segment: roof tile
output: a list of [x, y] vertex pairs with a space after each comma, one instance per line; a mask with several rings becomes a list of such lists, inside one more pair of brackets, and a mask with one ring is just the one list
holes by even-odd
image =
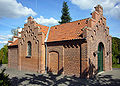
[[54, 26], [50, 28], [50, 30], [47, 42], [58, 41], [69, 40], [76, 39], [80, 39], [79, 35], [83, 33], [83, 31], [81, 29], [85, 27], [86, 26], [87, 26], [86, 20], [90, 19], [88, 18], [86, 19], [80, 20], [72, 22], [59, 25]]
[[18, 39], [16, 39], [13, 43], [8, 46], [11, 46], [18, 45]]

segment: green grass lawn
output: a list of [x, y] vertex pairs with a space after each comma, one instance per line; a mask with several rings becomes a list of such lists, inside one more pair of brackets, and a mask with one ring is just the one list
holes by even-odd
[[113, 64], [112, 67], [115, 68], [120, 68], [120, 64]]

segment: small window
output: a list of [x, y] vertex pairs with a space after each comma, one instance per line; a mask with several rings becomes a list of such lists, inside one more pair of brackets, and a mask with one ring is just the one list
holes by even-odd
[[95, 26], [98, 28], [98, 25]]
[[24, 37], [26, 37], [26, 34], [24, 34]]
[[25, 41], [23, 37], [22, 39], [23, 43]]
[[94, 30], [94, 34], [96, 35], [96, 30]]
[[29, 30], [32, 32], [32, 29]]
[[57, 29], [57, 27], [54, 28]]
[[27, 27], [30, 29], [30, 26]]
[[34, 32], [32, 32], [31, 36], [35, 35], [34, 34]]
[[80, 25], [80, 23], [77, 24]]
[[27, 57], [31, 57], [31, 48], [32, 46], [30, 41], [28, 41], [27, 48]]
[[28, 33], [28, 30], [26, 30], [26, 33]]
[[88, 20], [86, 20], [86, 24], [88, 24]]
[[94, 38], [91, 34], [91, 40], [94, 40]]
[[99, 21], [98, 21], [99, 23], [101, 22]]

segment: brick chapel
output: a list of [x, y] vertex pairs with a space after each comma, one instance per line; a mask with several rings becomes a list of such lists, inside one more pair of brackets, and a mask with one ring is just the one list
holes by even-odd
[[96, 10], [91, 13], [92, 17], [72, 22], [54, 26], [50, 27], [44, 26], [37, 23], [36, 22], [32, 17], [28, 17], [27, 22], [24, 26], [24, 27], [21, 32], [18, 32], [18, 36], [13, 36], [13, 41], [7, 41], [9, 42], [8, 47], [8, 67], [10, 68], [14, 68], [20, 70], [33, 71], [41, 73], [50, 72], [57, 74], [60, 73], [67, 75], [74, 75], [84, 77], [91, 76], [98, 72], [112, 70], [112, 40], [110, 35], [109, 34], [109, 28], [106, 24], [106, 19], [103, 15], [103, 10], [102, 6], [98, 5], [94, 8]]

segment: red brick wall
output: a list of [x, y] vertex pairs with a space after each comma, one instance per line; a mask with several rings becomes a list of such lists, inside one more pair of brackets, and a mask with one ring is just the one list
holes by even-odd
[[11, 68], [18, 69], [18, 48], [15, 47], [11, 48], [9, 46], [8, 51], [8, 67]]
[[68, 47], [64, 49], [64, 73], [70, 75], [79, 75], [80, 73], [80, 48], [78, 45], [78, 48], [74, 47]]
[[50, 63], [50, 71], [54, 73], [58, 73], [59, 69], [59, 54], [56, 52], [50, 52], [49, 56], [50, 60], [49, 59]]
[[[89, 62], [92, 62], [88, 65], [90, 66], [91, 63], [95, 68], [93, 69], [94, 71], [93, 73], [97, 71], [98, 69], [98, 58], [97, 54], [98, 48], [99, 43], [102, 43], [104, 45], [103, 58], [103, 70], [106, 71], [111, 70], [112, 68], [112, 43], [111, 36], [109, 34], [109, 27], [107, 27], [106, 22], [106, 18], [102, 15], [103, 14], [96, 11], [95, 10], [92, 14], [92, 18], [89, 20], [88, 25], [89, 25], [87, 29], [86, 30], [87, 47], [87, 56], [89, 60]], [[95, 52], [95, 56], [94, 54]]]
[[[47, 46], [47, 67], [48, 67], [48, 71], [51, 71], [51, 67], [53, 65], [55, 66], [55, 68], [58, 68], [58, 72], [59, 72], [63, 70], [63, 46], [57, 46], [56, 44], [52, 43], [52, 45], [48, 43], [48, 46]], [[58, 54], [58, 61], [56, 61], [57, 60], [57, 58], [56, 59], [53, 59], [54, 58], [54, 55], [56, 57], [55, 51]], [[56, 65], [56, 66], [54, 64], [58, 62], [58, 65]], [[56, 73], [57, 69], [53, 70]], [[50, 56], [53, 53], [53, 55], [52, 56]], [[53, 52], [54, 52], [54, 53]], [[53, 58], [52, 57], [53, 57]]]
[[[49, 72], [51, 67], [52, 68], [51, 66], [50, 68], [50, 64], [54, 65], [56, 63], [56, 59], [53, 60], [50, 55], [51, 53], [56, 52], [58, 53], [59, 57], [58, 66], [59, 64], [58, 68], [59, 66], [59, 71], [63, 70], [61, 71], [63, 71], [62, 73], [66, 75], [73, 75], [80, 76], [80, 71], [84, 72], [82, 71], [86, 70], [87, 66], [87, 62], [86, 58], [87, 54], [87, 48], [86, 50], [87, 45], [86, 45], [85, 41], [81, 40], [77, 40], [75, 41], [70, 41], [60, 42], [48, 43], [47, 50], [48, 54], [47, 52], [47, 64], [48, 70]], [[53, 70], [56, 71], [56, 70], [57, 69]], [[82, 55], [81, 53], [82, 51]], [[84, 59], [81, 59], [82, 58]]]
[[[19, 70], [35, 71], [38, 72], [42, 73], [45, 72], [45, 47], [44, 43], [45, 39], [45, 35], [42, 31], [41, 33], [40, 30], [41, 28], [36, 26], [36, 23], [35, 22], [31, 23], [32, 19], [31, 22], [29, 19], [29, 22], [25, 24], [21, 34], [21, 38], [20, 36], [18, 45], [19, 51]], [[28, 41], [30, 41], [32, 46], [31, 49], [31, 56], [29, 57], [27, 57], [27, 53]]]

